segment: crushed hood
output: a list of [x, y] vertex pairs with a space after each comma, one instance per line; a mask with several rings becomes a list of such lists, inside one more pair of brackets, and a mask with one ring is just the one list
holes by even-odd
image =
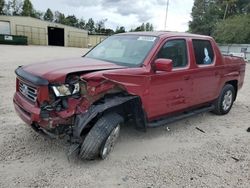
[[46, 80], [50, 82], [51, 83], [60, 82], [64, 82], [68, 74], [73, 73], [79, 72], [80, 73], [104, 70], [108, 70], [121, 68], [125, 68], [125, 67], [108, 62], [99, 60], [82, 57], [78, 58], [74, 58], [61, 60], [44, 62], [36, 64], [32, 64], [28, 65], [22, 67], [23, 71]]

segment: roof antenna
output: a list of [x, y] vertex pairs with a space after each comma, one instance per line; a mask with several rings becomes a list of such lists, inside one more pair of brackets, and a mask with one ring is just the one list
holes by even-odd
[[167, 30], [167, 22], [168, 10], [169, 4], [169, 0], [167, 0], [166, 9], [165, 22], [164, 29]]

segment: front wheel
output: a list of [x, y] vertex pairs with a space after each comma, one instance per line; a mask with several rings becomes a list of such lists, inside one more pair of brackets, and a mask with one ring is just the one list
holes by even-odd
[[120, 127], [120, 123], [122, 123], [123, 119], [119, 114], [115, 113], [111, 113], [103, 116], [99, 119], [91, 129], [84, 140], [81, 147], [79, 155], [81, 159], [86, 160], [91, 160], [100, 157], [104, 160], [112, 150], [113, 149], [118, 137], [119, 137]]
[[218, 115], [222, 115], [226, 114], [231, 110], [235, 97], [235, 90], [233, 86], [229, 84], [226, 84], [223, 88], [220, 95], [217, 99], [214, 104], [215, 104], [215, 108], [212, 112]]

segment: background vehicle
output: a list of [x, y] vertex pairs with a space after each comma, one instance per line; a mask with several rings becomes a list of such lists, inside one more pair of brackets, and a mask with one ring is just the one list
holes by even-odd
[[148, 127], [157, 127], [176, 120], [196, 114], [208, 111], [212, 111], [219, 115], [228, 114], [236, 98], [238, 90], [242, 87], [245, 73], [245, 61], [241, 58], [222, 55], [216, 43], [211, 37], [181, 33], [157, 32], [144, 32], [142, 33], [129, 33], [116, 35], [108, 38], [81, 58], [54, 62], [48, 62], [20, 67], [16, 70], [17, 78], [17, 85], [14, 100], [15, 109], [21, 118], [35, 130], [54, 137], [60, 137], [64, 135], [69, 135], [73, 144], [72, 150], [80, 149], [79, 154], [82, 159], [94, 159], [98, 157], [105, 158], [112, 149], [119, 134], [121, 124], [130, 119], [134, 121], [137, 129], [144, 130]]

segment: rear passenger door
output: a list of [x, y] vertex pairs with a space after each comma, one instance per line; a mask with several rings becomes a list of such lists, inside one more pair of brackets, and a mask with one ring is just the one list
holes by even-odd
[[203, 103], [208, 102], [215, 99], [219, 84], [220, 80], [220, 75], [219, 71], [221, 71], [215, 67], [216, 63], [215, 53], [213, 49], [212, 43], [208, 40], [193, 39], [192, 41], [195, 60], [196, 68], [193, 75], [194, 90], [193, 95], [193, 103], [194, 105]]

